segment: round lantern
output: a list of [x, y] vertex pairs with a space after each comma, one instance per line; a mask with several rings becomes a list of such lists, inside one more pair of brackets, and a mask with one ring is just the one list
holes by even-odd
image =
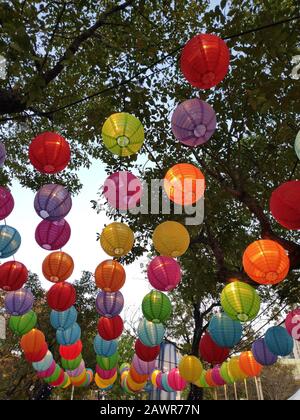
[[133, 380], [135, 382], [139, 384], [141, 384], [147, 381], [149, 375], [147, 374], [141, 374], [137, 373], [137, 372], [133, 365], [130, 368], [129, 372], [130, 376]]
[[124, 297], [120, 291], [116, 292], [106, 292], [100, 291], [97, 296], [96, 301], [96, 309], [99, 314], [104, 317], [111, 318], [118, 315], [122, 312], [124, 305]]
[[214, 388], [212, 387], [216, 387], [218, 386], [217, 383], [215, 383], [212, 377], [212, 369], [210, 369], [206, 372], [205, 376], [205, 380], [209, 387]]
[[156, 379], [158, 374], [162, 372], [161, 371], [157, 369], [156, 369], [152, 372], [151, 377], [151, 382], [154, 387], [156, 387]]
[[220, 370], [220, 374], [221, 376], [227, 384], [232, 384], [236, 381], [235, 380], [232, 376], [229, 370], [229, 363], [227, 362], [225, 362], [221, 365]]
[[0, 258], [7, 258], [11, 256], [17, 252], [21, 244], [21, 237], [18, 231], [14, 228], [7, 225], [0, 225]]
[[243, 264], [245, 271], [250, 278], [259, 284], [268, 285], [272, 285], [277, 284], [285, 279], [289, 271], [290, 265], [290, 261], [284, 248], [276, 242], [271, 240], [259, 240], [248, 246], [243, 256]]
[[289, 313], [287, 317], [286, 316], [285, 325], [286, 329], [293, 339], [297, 341], [300, 341], [300, 308], [297, 308]]
[[70, 377], [71, 382], [74, 387], [80, 387], [86, 380], [86, 369], [84, 369], [82, 373], [79, 376], [75, 377]]
[[276, 363], [278, 358], [275, 354], [271, 353], [266, 344], [264, 338], [257, 340], [253, 343], [252, 348], [252, 353], [256, 361], [260, 364], [264, 366], [270, 366]]
[[173, 257], [178, 257], [183, 255], [188, 249], [190, 242], [190, 236], [186, 228], [181, 224], [177, 222], [172, 221], [168, 221], [158, 225], [154, 231], [153, 236], [153, 241], [154, 247], [158, 253], [164, 256]]
[[220, 368], [219, 366], [215, 366], [211, 371], [211, 378], [214, 383], [218, 386], [222, 386], [226, 384], [226, 382], [222, 377], [220, 372]]
[[103, 339], [108, 341], [117, 339], [122, 333], [123, 331], [123, 321], [121, 317], [120, 316], [116, 316], [111, 318], [102, 317], [99, 319], [98, 326], [98, 332], [99, 334]]
[[136, 383], [131, 377], [129, 373], [126, 379], [126, 382], [129, 389], [134, 392], [138, 392], [142, 390], [146, 384], [146, 380], [144, 383]]
[[174, 390], [170, 385], [168, 381], [168, 373], [163, 373], [162, 376], [161, 380], [162, 386], [164, 390], [164, 391], [169, 393], [174, 392]]
[[11, 316], [9, 322], [9, 326], [13, 333], [14, 333], [21, 336], [27, 333], [32, 330], [35, 326], [37, 322], [37, 317], [35, 312], [32, 310], [21, 316]]
[[41, 349], [35, 352], [25, 352], [24, 356], [26, 361], [31, 363], [34, 362], [38, 362], [42, 360], [46, 355], [48, 351], [48, 346], [46, 342], [44, 342], [44, 343], [41, 348]]
[[139, 179], [135, 176], [129, 172], [125, 171], [126, 172], [118, 172], [114, 173], [107, 178], [104, 184], [103, 189], [103, 194], [108, 202], [111, 206], [122, 211], [126, 211], [132, 209], [136, 207], [140, 204], [140, 200], [142, 195], [142, 185]]
[[65, 380], [65, 373], [61, 368], [60, 373], [60, 374], [57, 380], [54, 381], [49, 383], [50, 386], [54, 387], [58, 387], [62, 385]]
[[212, 339], [219, 347], [232, 348], [239, 342], [242, 336], [242, 326], [240, 322], [232, 319], [224, 313], [219, 313], [214, 315], [211, 320], [209, 324], [208, 330], [209, 334]]
[[60, 219], [62, 220], [52, 222], [47, 220], [40, 222], [36, 229], [35, 234], [35, 240], [43, 249], [52, 251], [60, 249], [66, 245], [70, 238], [71, 233], [71, 229], [69, 223], [64, 219]]
[[163, 323], [170, 318], [172, 312], [172, 308], [170, 300], [164, 293], [157, 291], [153, 290], [145, 296], [142, 302], [142, 311], [145, 318], [149, 321], [156, 323]]
[[262, 370], [262, 365], [259, 364], [255, 359], [252, 352], [251, 351], [247, 351], [242, 353], [239, 358], [239, 362], [241, 370], [250, 377], [256, 377], [260, 375]]
[[24, 264], [16, 261], [9, 261], [0, 265], [0, 288], [6, 291], [15, 291], [20, 289], [26, 282], [28, 278], [28, 271]]
[[61, 251], [53, 252], [46, 257], [43, 262], [42, 267], [43, 274], [46, 279], [54, 283], [63, 282], [70, 277], [73, 272], [74, 268], [74, 263], [72, 257], [66, 253]]
[[295, 151], [298, 158], [299, 160], [300, 158], [300, 131], [299, 131], [296, 137], [295, 142]]
[[70, 377], [76, 377], [80, 376], [85, 369], [85, 364], [83, 360], [82, 359], [78, 367], [72, 370], [68, 370], [67, 373]]
[[45, 382], [51, 384], [49, 383], [53, 382], [57, 381], [61, 374], [62, 369], [61, 369], [59, 365], [56, 365], [54, 372], [48, 377], [44, 378], [44, 380]]
[[[40, 371], [37, 372], [37, 376], [41, 379], [47, 378], [51, 376], [55, 371], [57, 367], [55, 360], [52, 360], [51, 364], [50, 365], [47, 369]], [[37, 362], [35, 363], [39, 363], [41, 362]]]
[[10, 292], [6, 294], [4, 303], [5, 305], [6, 312], [11, 315], [18, 316], [24, 315], [32, 309], [34, 301], [34, 298], [30, 290], [25, 288], [23, 288], [16, 291]]
[[26, 334], [22, 336], [21, 341], [20, 343], [21, 347], [25, 353], [34, 353], [39, 351], [42, 347], [45, 342], [45, 337], [43, 333], [40, 330], [36, 329], [32, 329], [31, 331]]
[[68, 310], [61, 312], [57, 312], [59, 311], [52, 310], [50, 316], [50, 322], [53, 328], [57, 330], [61, 329], [65, 330], [71, 327], [77, 320], [77, 316], [78, 314], [74, 306], [71, 306]]
[[164, 256], [156, 257], [150, 262], [147, 271], [147, 273], [150, 284], [156, 289], [162, 291], [170, 291], [177, 287], [181, 279], [181, 270], [180, 266], [178, 262], [172, 258]]
[[191, 164], [185, 163], [177, 164], [167, 171], [164, 180], [164, 189], [169, 199], [175, 203], [179, 205], [186, 206], [192, 205], [198, 201], [203, 197], [205, 189], [205, 178], [202, 172], [195, 166]]
[[125, 282], [126, 274], [124, 269], [122, 265], [118, 261], [114, 260], [104, 260], [96, 269], [95, 274], [95, 278], [96, 286], [106, 292], [115, 292], [121, 289]]
[[207, 371], [203, 370], [200, 376], [197, 380], [193, 382], [193, 384], [200, 388], [209, 388], [209, 386], [207, 382], [206, 381], [206, 377]]
[[68, 359], [61, 358], [61, 363], [63, 368], [67, 370], [73, 370], [77, 368], [80, 364], [82, 360], [82, 355], [80, 354], [79, 356], [74, 359], [70, 360], [66, 360]]
[[116, 367], [109, 370], [105, 370], [98, 367], [100, 366], [96, 366], [96, 371], [97, 373], [100, 377], [101, 378], [105, 380], [110, 379], [116, 374], [117, 370], [117, 368]]
[[69, 345], [74, 344], [80, 339], [81, 335], [81, 330], [79, 325], [75, 322], [72, 326], [66, 329], [60, 329], [56, 331], [56, 336], [57, 342], [61, 345]]
[[76, 358], [81, 354], [82, 348], [82, 344], [81, 340], [78, 340], [75, 344], [66, 346], [60, 345], [59, 350], [61, 357], [67, 360], [72, 360]]
[[137, 355], [135, 354], [133, 358], [132, 364], [137, 373], [141, 375], [150, 375], [155, 368], [156, 362], [156, 360], [153, 360], [149, 362], [141, 361], [143, 360], [139, 359]]
[[240, 381], [246, 379], [248, 376], [245, 372], [241, 370], [239, 361], [239, 357], [233, 357], [229, 360], [228, 365], [228, 370], [230, 374], [235, 381]]
[[34, 362], [32, 365], [35, 370], [38, 371], [38, 372], [47, 370], [52, 364], [54, 360], [53, 357], [52, 353], [48, 350], [47, 354], [45, 356], [42, 360], [38, 362]]
[[254, 288], [247, 284], [239, 281], [237, 281], [228, 284], [223, 290], [221, 296], [221, 304], [224, 310], [228, 316], [235, 320], [243, 322], [249, 321], [253, 319], [258, 315], [260, 307], [260, 298]]
[[101, 245], [104, 251], [109, 255], [113, 257], [119, 257], [124, 256], [130, 252], [133, 246], [134, 242], [134, 235], [131, 229], [124, 223], [114, 222], [104, 228], [101, 235], [100, 240]]
[[164, 335], [165, 333], [165, 329], [163, 325], [158, 323], [153, 323], [144, 319], [142, 319], [139, 324], [138, 329], [138, 337], [141, 342], [146, 346], [152, 347], [155, 346], [160, 345], [163, 340]]
[[102, 338], [97, 334], [94, 340], [94, 350], [96, 354], [101, 356], [108, 357], [109, 357], [116, 353], [118, 344], [117, 340], [113, 340], [107, 341]]
[[203, 370], [203, 368], [202, 364], [198, 358], [194, 356], [191, 356], [187, 355], [182, 357], [179, 364], [179, 371], [180, 375], [185, 381], [194, 383], [200, 376]]
[[47, 293], [47, 301], [50, 308], [57, 311], [65, 311], [75, 304], [76, 300], [76, 292], [74, 286], [68, 283], [64, 282], [62, 283], [58, 283], [52, 286]]
[[159, 345], [151, 347], [147, 346], [144, 345], [140, 340], [136, 340], [135, 346], [135, 350], [137, 357], [143, 361], [148, 362], [156, 359], [159, 354], [160, 350], [160, 346]]
[[284, 183], [277, 188], [272, 194], [270, 202], [270, 209], [273, 216], [279, 224], [288, 229], [296, 230], [300, 230], [300, 211], [299, 207], [300, 191], [300, 181], [296, 180]]
[[228, 348], [220, 347], [214, 342], [208, 333], [206, 333], [201, 339], [199, 345], [199, 353], [202, 359], [207, 362], [213, 365], [217, 365], [222, 363], [223, 362], [228, 358], [229, 354], [229, 350]]
[[0, 167], [2, 167], [3, 166], [6, 159], [6, 150], [4, 145], [1, 141], [0, 143]]
[[66, 215], [70, 212], [72, 205], [72, 201], [71, 196], [67, 189], [60, 185], [56, 184], [47, 184], [40, 188], [35, 197], [34, 203], [34, 207], [37, 214], [43, 219], [50, 221], [58, 221], [66, 217]]
[[208, 89], [213, 87], [220, 83], [225, 77], [228, 71], [230, 58], [229, 50], [225, 42], [218, 36], [211, 34], [201, 34], [192, 38], [184, 47], [181, 57], [180, 65], [182, 73], [188, 82], [193, 86], [202, 89]]
[[274, 355], [281, 356], [287, 356], [292, 353], [294, 345], [293, 339], [292, 338], [284, 327], [276, 326], [277, 327], [272, 327], [268, 329], [265, 335], [265, 342], [268, 348]]
[[162, 390], [162, 373], [160, 370], [155, 376], [155, 386], [160, 390]]
[[56, 133], [52, 132], [44, 132], [33, 139], [30, 144], [29, 149], [29, 158], [32, 164], [38, 172], [49, 174], [53, 174], [62, 171], [68, 165], [70, 158], [71, 153], [69, 144], [63, 137]]
[[216, 114], [212, 107], [207, 103], [197, 98], [193, 99], [189, 99], [178, 105], [173, 114], [172, 119], [172, 130], [175, 137], [182, 143], [187, 146], [193, 147], [201, 145], [207, 142], [211, 138], [215, 131], [216, 127]]
[[14, 207], [14, 201], [13, 197], [11, 193], [7, 188], [0, 186], [0, 220], [6, 219], [11, 213]]
[[96, 356], [97, 365], [102, 369], [106, 370], [110, 370], [116, 367], [118, 362], [119, 356], [118, 352], [116, 352], [116, 353], [109, 357]]
[[181, 376], [178, 368], [172, 368], [168, 374], [168, 382], [171, 388], [179, 392], [183, 391], [186, 388], [187, 384], [187, 383]]
[[102, 129], [102, 138], [105, 146], [112, 154], [124, 157], [130, 156], [137, 153], [143, 145], [144, 139], [144, 128], [140, 121], [134, 116], [124, 112], [122, 113], [117, 113], [110, 116], [105, 122]]

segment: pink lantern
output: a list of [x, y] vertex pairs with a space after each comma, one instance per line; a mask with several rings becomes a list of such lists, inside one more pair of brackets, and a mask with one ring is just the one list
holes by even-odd
[[138, 358], [138, 357], [135, 353], [132, 364], [136, 371], [139, 375], [146, 375], [146, 374], [150, 375], [155, 368], [156, 362], [156, 360], [150, 361], [151, 362], [146, 362]]
[[43, 220], [37, 227], [35, 233], [35, 237], [36, 241], [43, 249], [50, 250], [57, 250], [62, 248], [67, 243], [70, 238], [71, 233], [71, 229], [68, 223], [65, 219], [62, 219], [58, 221], [52, 221]]
[[0, 186], [0, 220], [2, 220], [9, 216], [9, 215], [12, 211], [14, 207], [14, 200], [12, 195], [8, 189], [4, 187]]
[[105, 380], [110, 379], [116, 374], [117, 370], [117, 368], [116, 367], [112, 369], [108, 370], [105, 370], [101, 368], [97, 365], [96, 367], [96, 371], [100, 378], [104, 379]]
[[173, 368], [168, 374], [168, 382], [171, 388], [172, 388], [176, 391], [182, 391], [186, 388], [187, 384], [187, 383], [181, 376], [178, 368]]
[[147, 273], [150, 284], [156, 289], [160, 291], [168, 291], [172, 290], [177, 287], [177, 286], [181, 280], [181, 269], [179, 263], [174, 259], [170, 257], [164, 256], [156, 256], [150, 263], [148, 267]]
[[162, 372], [159, 372], [156, 377], [156, 386], [159, 390], [163, 390], [162, 381]]
[[219, 366], [215, 366], [212, 370], [211, 376], [213, 381], [216, 385], [221, 386], [225, 385], [226, 383], [222, 377], [220, 373], [220, 368]]
[[114, 173], [107, 178], [104, 184], [103, 189], [103, 193], [109, 204], [113, 207], [122, 211], [135, 208], [139, 205], [143, 190], [142, 189], [142, 185], [139, 179], [135, 176], [129, 172], [126, 171], [122, 172], [118, 172]]
[[292, 337], [295, 341], [300, 341], [300, 308], [297, 308], [289, 313], [286, 318], [285, 323], [286, 328], [288, 332]]
[[57, 366], [55, 360], [53, 360], [50, 366], [47, 370], [43, 371], [37, 372], [37, 376], [42, 379], [43, 378], [47, 378], [51, 376], [54, 372]]
[[67, 374], [71, 377], [76, 377], [80, 376], [85, 369], [85, 365], [84, 360], [81, 360], [80, 364], [76, 369], [72, 370], [67, 370]]

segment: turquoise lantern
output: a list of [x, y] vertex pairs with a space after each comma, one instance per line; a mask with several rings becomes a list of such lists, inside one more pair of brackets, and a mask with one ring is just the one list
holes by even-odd
[[287, 356], [292, 353], [294, 344], [292, 337], [290, 336], [285, 328], [280, 326], [275, 326], [277, 327], [272, 327], [267, 330], [265, 337], [265, 342], [270, 352], [277, 356]]
[[238, 321], [234, 320], [224, 313], [219, 313], [214, 315], [211, 320], [209, 324], [208, 331], [212, 339], [219, 347], [232, 348], [241, 340], [242, 334], [242, 324]]
[[6, 225], [1, 225], [0, 228], [0, 258], [7, 258], [15, 254], [19, 248], [21, 244], [21, 237], [18, 231], [14, 228], [10, 226]]
[[109, 341], [105, 340], [97, 334], [97, 335], [94, 340], [94, 349], [95, 353], [99, 356], [105, 357], [109, 357], [113, 355], [117, 352], [118, 342], [117, 340], [111, 340]]
[[296, 137], [295, 144], [295, 151], [298, 158], [299, 160], [300, 158], [300, 131], [299, 131]]
[[61, 329], [65, 330], [71, 327], [77, 320], [77, 311], [74, 306], [71, 306], [68, 310], [60, 312], [53, 310], [51, 311], [50, 318], [50, 322], [53, 328], [57, 330]]
[[74, 344], [80, 339], [81, 335], [81, 330], [79, 325], [75, 322], [71, 327], [65, 330], [61, 329], [58, 329], [56, 333], [56, 337], [57, 341], [60, 345], [70, 345]]
[[164, 335], [165, 333], [165, 329], [162, 323], [154, 323], [149, 321], [144, 318], [140, 321], [140, 323], [138, 327], [138, 336], [140, 340], [145, 346], [152, 347], [159, 345], [160, 345], [163, 340]]

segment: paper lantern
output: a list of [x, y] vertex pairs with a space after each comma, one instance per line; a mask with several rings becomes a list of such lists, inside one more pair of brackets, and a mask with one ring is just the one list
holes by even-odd
[[221, 376], [227, 384], [232, 384], [236, 381], [235, 380], [232, 376], [229, 370], [229, 363], [227, 362], [225, 362], [221, 365], [220, 370], [220, 374]]
[[252, 346], [252, 353], [256, 361], [260, 364], [264, 366], [270, 366], [276, 363], [278, 358], [279, 357], [272, 353], [271, 352], [267, 346], [264, 339], [263, 338], [255, 341]]
[[18, 231], [14, 228], [10, 226], [6, 225], [0, 225], [0, 258], [7, 258], [15, 254], [18, 250], [21, 244], [21, 237]]
[[67, 375], [68, 373], [69, 377], [76, 377], [80, 376], [85, 369], [85, 364], [83, 360], [82, 359], [78, 367], [72, 370], [67, 370]]
[[2, 167], [3, 166], [6, 159], [6, 150], [4, 145], [1, 141], [0, 143], [0, 167]]
[[220, 83], [225, 77], [228, 71], [230, 58], [230, 54], [226, 43], [218, 36], [211, 34], [201, 34], [192, 38], [185, 46], [182, 52], [180, 63], [181, 70], [184, 76], [192, 86], [202, 89], [208, 89], [213, 87]]
[[55, 369], [52, 375], [48, 377], [44, 378], [44, 381], [49, 384], [52, 382], [53, 382], [57, 381], [61, 374], [62, 370], [59, 365], [56, 365]]
[[289, 313], [287, 316], [285, 321], [285, 325], [286, 329], [293, 339], [297, 341], [300, 341], [300, 308], [297, 308]]
[[224, 313], [219, 313], [214, 315], [211, 320], [208, 327], [208, 331], [211, 338], [219, 347], [232, 348], [239, 342], [242, 336], [242, 326], [240, 322], [232, 319]]
[[9, 261], [0, 265], [0, 288], [6, 291], [15, 291], [20, 289], [26, 282], [28, 278], [28, 271], [24, 264], [16, 261]]
[[241, 370], [239, 361], [239, 357], [233, 357], [229, 360], [228, 365], [228, 370], [232, 378], [236, 381], [241, 381], [247, 378], [248, 376], [245, 372]]
[[161, 380], [162, 386], [164, 391], [169, 393], [174, 392], [174, 390], [170, 385], [168, 382], [168, 375], [167, 373], [163, 373], [162, 376]]
[[190, 242], [190, 236], [186, 228], [181, 224], [177, 222], [172, 221], [168, 221], [158, 225], [154, 231], [153, 236], [153, 241], [154, 247], [158, 253], [164, 256], [173, 257], [179, 257], [183, 255], [188, 249]]
[[73, 370], [77, 368], [80, 364], [82, 360], [82, 355], [80, 354], [79, 356], [74, 359], [70, 360], [66, 360], [68, 359], [61, 358], [61, 363], [63, 368], [67, 370]]
[[141, 384], [146, 382], [149, 376], [148, 374], [141, 374], [137, 373], [136, 368], [135, 370], [134, 366], [131, 366], [129, 372], [130, 376], [133, 380], [135, 382], [138, 384]]
[[51, 251], [60, 249], [66, 245], [70, 238], [71, 233], [71, 229], [69, 223], [64, 219], [60, 219], [62, 220], [52, 222], [47, 220], [40, 222], [36, 229], [35, 234], [35, 239], [39, 246], [46, 250], [51, 250]]
[[11, 213], [14, 207], [14, 201], [13, 197], [11, 193], [7, 188], [0, 186], [0, 220], [6, 219]]
[[48, 346], [46, 342], [44, 342], [44, 343], [41, 348], [41, 349], [35, 352], [26, 352], [24, 353], [25, 359], [28, 362], [32, 363], [41, 361], [46, 355], [49, 349], [48, 350]]
[[123, 172], [118, 172], [114, 173], [107, 178], [104, 183], [103, 190], [103, 194], [106, 199], [111, 206], [122, 211], [126, 211], [134, 208], [139, 205], [143, 190], [142, 189], [142, 185], [139, 179], [135, 176], [129, 172], [125, 171]]
[[128, 363], [123, 363], [119, 368], [119, 372], [121, 375], [124, 371], [128, 371], [130, 368], [130, 364]]
[[277, 327], [272, 327], [268, 329], [265, 335], [265, 342], [267, 346], [271, 353], [278, 356], [287, 356], [292, 353], [294, 345], [293, 339], [292, 338], [284, 327], [276, 326]]
[[156, 360], [151, 360], [153, 361], [146, 362], [138, 358], [139, 357], [135, 354], [133, 358], [132, 364], [137, 373], [141, 375], [146, 375], [146, 374], [150, 375], [155, 368], [156, 362]]
[[23, 288], [16, 291], [10, 292], [6, 294], [4, 302], [6, 311], [8, 313], [11, 315], [18, 316], [24, 315], [32, 309], [34, 301], [34, 298], [30, 290], [25, 288]]
[[45, 356], [41, 361], [32, 363], [33, 368], [38, 372], [48, 370], [54, 361], [55, 364], [52, 353], [48, 350], [48, 351]]
[[162, 341], [165, 333], [165, 329], [163, 325], [164, 324], [154, 323], [150, 322], [145, 319], [142, 319], [139, 324], [138, 329], [138, 337], [141, 342], [146, 346], [152, 347], [161, 344]]
[[[57, 369], [57, 365], [55, 361], [56, 360], [52, 360], [52, 361], [49, 367], [46, 369], [42, 371], [38, 371], [37, 374], [37, 376], [41, 379], [47, 378], [51, 376], [55, 371]], [[38, 361], [37, 363], [39, 363]]]
[[223, 309], [230, 318], [244, 322], [249, 321], [253, 319], [258, 315], [260, 307], [260, 298], [254, 288], [247, 284], [239, 281], [238, 281], [227, 284], [222, 292], [221, 297], [221, 304]]
[[126, 382], [129, 389], [134, 392], [138, 392], [142, 390], [146, 384], [146, 380], [144, 383], [136, 383], [131, 377], [129, 373], [126, 379]]
[[178, 368], [172, 368], [168, 374], [168, 383], [172, 389], [173, 389], [178, 392], [180, 392], [184, 390], [186, 388], [187, 384], [187, 383], [181, 376]]
[[124, 112], [122, 113], [117, 113], [110, 116], [105, 122], [102, 129], [102, 138], [105, 146], [112, 154], [124, 157], [130, 156], [137, 153], [143, 145], [144, 139], [144, 129], [140, 121], [134, 116]]
[[134, 242], [134, 235], [132, 231], [126, 224], [122, 223], [114, 222], [105, 227], [102, 232], [100, 239], [100, 243], [104, 251], [109, 255], [113, 257], [119, 257], [124, 256], [130, 252], [133, 246]]
[[116, 340], [111, 340], [107, 341], [102, 338], [97, 334], [94, 340], [94, 350], [96, 354], [101, 356], [108, 357], [113, 355], [117, 351], [118, 341]]
[[298, 158], [299, 160], [300, 158], [300, 131], [299, 131], [296, 137], [295, 142], [295, 151]]
[[78, 314], [74, 306], [71, 306], [70, 308], [65, 311], [60, 312], [53, 310], [51, 311], [50, 316], [50, 322], [53, 328], [57, 330], [61, 329], [65, 330], [71, 327], [77, 320], [77, 316]]
[[65, 372], [62, 370], [60, 370], [60, 374], [57, 380], [50, 382], [49, 385], [53, 387], [58, 387], [62, 385], [65, 379]]
[[61, 386], [62, 389], [67, 389], [71, 384], [71, 382], [69, 377], [65, 372], [65, 381]]
[[110, 379], [115, 376], [116, 372], [117, 372], [117, 368], [116, 367], [109, 370], [106, 370], [102, 369], [98, 366], [96, 366], [96, 371], [97, 373], [100, 377], [101, 378], [105, 380]]
[[95, 377], [95, 382], [97, 386], [101, 388], [105, 388], [115, 383], [115, 382], [117, 378], [117, 373], [111, 378], [106, 380], [99, 377], [99, 376], [96, 372]]
[[156, 323], [163, 323], [167, 321], [170, 317], [172, 312], [172, 308], [170, 300], [166, 295], [158, 291], [153, 290], [143, 298], [142, 305], [142, 311], [145, 318], [149, 321]]
[[270, 240], [259, 240], [248, 246], [243, 256], [243, 262], [244, 270], [251, 279], [260, 284], [267, 285], [272, 285], [277, 284], [285, 279], [290, 269], [290, 261], [284, 248], [277, 242]]
[[187, 206], [194, 204], [202, 198], [204, 194], [205, 188], [205, 178], [202, 172], [195, 166], [191, 164], [185, 163], [177, 164], [170, 168], [166, 174], [164, 180], [164, 189], [169, 199], [178, 205]]
[[111, 318], [117, 316], [122, 312], [124, 305], [124, 297], [120, 291], [114, 292], [106, 292], [100, 291], [97, 296], [96, 301], [96, 309], [99, 314], [107, 318]]
[[143, 361], [148, 362], [149, 362], [156, 359], [159, 354], [160, 350], [160, 346], [159, 345], [151, 347], [147, 346], [144, 345], [140, 340], [136, 340], [135, 345], [135, 351], [138, 358]]
[[220, 368], [219, 366], [215, 366], [211, 371], [211, 378], [214, 383], [218, 386], [222, 386], [226, 384], [226, 382], [222, 377], [220, 373]]
[[43, 219], [50, 221], [57, 221], [61, 220], [67, 216], [71, 209], [72, 205], [72, 201], [71, 196], [67, 189], [60, 185], [56, 184], [47, 184], [40, 188], [35, 197], [34, 203], [34, 207], [37, 214]]
[[217, 383], [215, 383], [212, 377], [212, 369], [210, 369], [206, 372], [205, 376], [205, 380], [209, 387], [213, 388], [218, 386]]
[[72, 326], [67, 329], [60, 329], [56, 331], [56, 338], [57, 342], [61, 345], [69, 345], [74, 344], [80, 339], [81, 335], [81, 330], [79, 325], [75, 322]]
[[154, 381], [156, 382], [155, 386], [160, 390], [162, 390], [162, 373], [160, 370], [156, 376], [156, 380]]
[[74, 387], [79, 387], [85, 383], [86, 379], [86, 368], [79, 376], [75, 377], [70, 377], [70, 382], [71, 380], [72, 385], [74, 385]]
[[101, 338], [108, 341], [117, 339], [122, 333], [123, 331], [123, 321], [121, 317], [120, 316], [116, 316], [111, 318], [101, 317], [98, 322], [98, 332]]
[[205, 361], [213, 365], [217, 365], [220, 364], [225, 361], [228, 357], [230, 352], [228, 348], [220, 347], [214, 342], [208, 333], [206, 333], [201, 339], [199, 345], [199, 353], [201, 358]]
[[49, 254], [44, 260], [42, 265], [42, 269], [44, 277], [51, 282], [56, 283], [63, 282], [70, 277], [73, 272], [74, 268], [74, 263], [72, 257], [66, 253], [61, 251], [57, 251]]
[[296, 180], [292, 180], [282, 184], [276, 189], [273, 192], [270, 201], [270, 209], [273, 216], [280, 225], [287, 229], [296, 230], [300, 230], [300, 211], [299, 207], [300, 193], [300, 181]]
[[47, 301], [50, 308], [57, 311], [65, 311], [75, 304], [76, 300], [76, 292], [74, 287], [70, 284], [66, 282], [58, 283], [54, 285], [48, 290], [47, 295]]
[[156, 387], [156, 379], [158, 374], [162, 372], [161, 371], [157, 369], [156, 369], [152, 372], [151, 377], [151, 382], [154, 387]]
[[35, 168], [37, 170], [42, 173], [53, 174], [62, 171], [68, 165], [70, 158], [71, 153], [69, 144], [63, 137], [56, 133], [52, 132], [44, 132], [33, 139], [30, 144], [29, 149], [29, 157], [30, 161]]
[[42, 347], [42, 346], [45, 342], [45, 337], [43, 333], [40, 330], [36, 329], [32, 329], [31, 331], [24, 335], [23, 336], [20, 343], [22, 350], [26, 353], [31, 353], [38, 352]]
[[262, 365], [259, 364], [255, 359], [252, 352], [250, 351], [246, 351], [248, 352], [243, 352], [239, 357], [239, 362], [241, 370], [250, 377], [256, 377], [260, 375], [262, 370]]
[[180, 375], [185, 381], [190, 382], [195, 382], [200, 376], [203, 369], [203, 368], [202, 364], [198, 358], [194, 356], [187, 355], [182, 357], [179, 364], [179, 371]]
[[124, 269], [122, 265], [118, 261], [114, 260], [105, 260], [96, 268], [95, 275], [95, 281], [98, 288], [102, 289], [106, 292], [115, 292], [121, 289], [125, 282], [126, 274]]
[[203, 370], [200, 376], [197, 380], [193, 382], [193, 384], [200, 388], [208, 388], [210, 387], [206, 381], [206, 377], [207, 371], [205, 370]]
[[81, 354], [82, 348], [82, 344], [81, 340], [78, 340], [75, 344], [66, 346], [60, 345], [59, 350], [61, 357], [67, 360], [72, 360], [76, 358]]
[[156, 257], [150, 262], [147, 271], [147, 273], [150, 284], [156, 289], [162, 291], [170, 291], [177, 287], [181, 279], [181, 270], [180, 266], [178, 262], [172, 258], [164, 256]]
[[9, 321], [9, 326], [13, 333], [14, 333], [21, 336], [27, 333], [32, 330], [35, 326], [37, 322], [37, 317], [35, 312], [34, 311], [30, 311], [25, 314], [21, 316], [11, 316], [11, 317]]

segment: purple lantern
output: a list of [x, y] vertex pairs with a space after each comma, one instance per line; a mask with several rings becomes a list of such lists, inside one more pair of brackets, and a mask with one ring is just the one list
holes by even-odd
[[108, 292], [100, 291], [97, 296], [96, 301], [96, 309], [98, 313], [102, 316], [107, 318], [111, 318], [116, 316], [120, 314], [123, 308], [124, 304], [124, 297], [120, 291], [114, 292]]
[[2, 167], [6, 159], [6, 150], [4, 144], [0, 142], [0, 167]]
[[226, 383], [222, 377], [220, 373], [220, 368], [219, 366], [215, 366], [212, 370], [212, 379], [215, 384], [219, 386], [222, 386], [226, 384]]
[[9, 216], [9, 215], [12, 211], [14, 207], [14, 200], [12, 195], [8, 189], [3, 187], [0, 187], [0, 220], [2, 220]]
[[72, 370], [68, 370], [66, 371], [69, 376], [72, 377], [76, 377], [80, 375], [81, 375], [85, 368], [85, 364], [84, 360], [81, 360], [80, 364], [76, 369]]
[[274, 364], [277, 362], [278, 356], [277, 356], [272, 353], [271, 353], [266, 344], [264, 339], [263, 338], [254, 342], [252, 346], [252, 352], [255, 359], [258, 363], [264, 366], [269, 366]]
[[10, 315], [19, 316], [23, 315], [32, 309], [34, 301], [33, 295], [29, 289], [23, 288], [18, 290], [7, 293], [5, 297], [5, 306], [6, 312], [10, 314]]
[[155, 360], [148, 362], [143, 361], [135, 354], [133, 359], [132, 364], [138, 374], [143, 375], [150, 375], [155, 368], [156, 362], [156, 360]]
[[103, 193], [109, 204], [113, 207], [122, 211], [125, 211], [136, 207], [140, 204], [140, 200], [142, 195], [142, 185], [139, 179], [131, 173], [126, 171], [114, 173], [107, 178], [104, 184], [103, 189]]
[[36, 229], [35, 233], [35, 237], [36, 241], [43, 249], [50, 250], [57, 250], [62, 248], [69, 241], [71, 233], [71, 229], [69, 223], [64, 219], [60, 219], [62, 220], [52, 222], [47, 220], [40, 222]]
[[35, 197], [34, 203], [34, 207], [37, 213], [40, 217], [49, 221], [57, 221], [63, 219], [69, 212], [72, 206], [71, 196], [67, 189], [60, 185], [56, 184], [47, 184], [40, 188]]
[[105, 380], [110, 379], [114, 376], [117, 371], [117, 369], [116, 367], [112, 369], [108, 370], [101, 369], [97, 364], [96, 369], [96, 371], [100, 377], [100, 378], [105, 379]]
[[297, 308], [289, 313], [286, 318], [285, 322], [285, 326], [288, 332], [292, 337], [295, 341], [300, 341], [300, 308]]
[[209, 104], [197, 98], [188, 100], [180, 104], [175, 110], [172, 117], [172, 131], [176, 138], [182, 143], [188, 146], [193, 147], [206, 143], [212, 136], [216, 128], [216, 115], [212, 107]]

